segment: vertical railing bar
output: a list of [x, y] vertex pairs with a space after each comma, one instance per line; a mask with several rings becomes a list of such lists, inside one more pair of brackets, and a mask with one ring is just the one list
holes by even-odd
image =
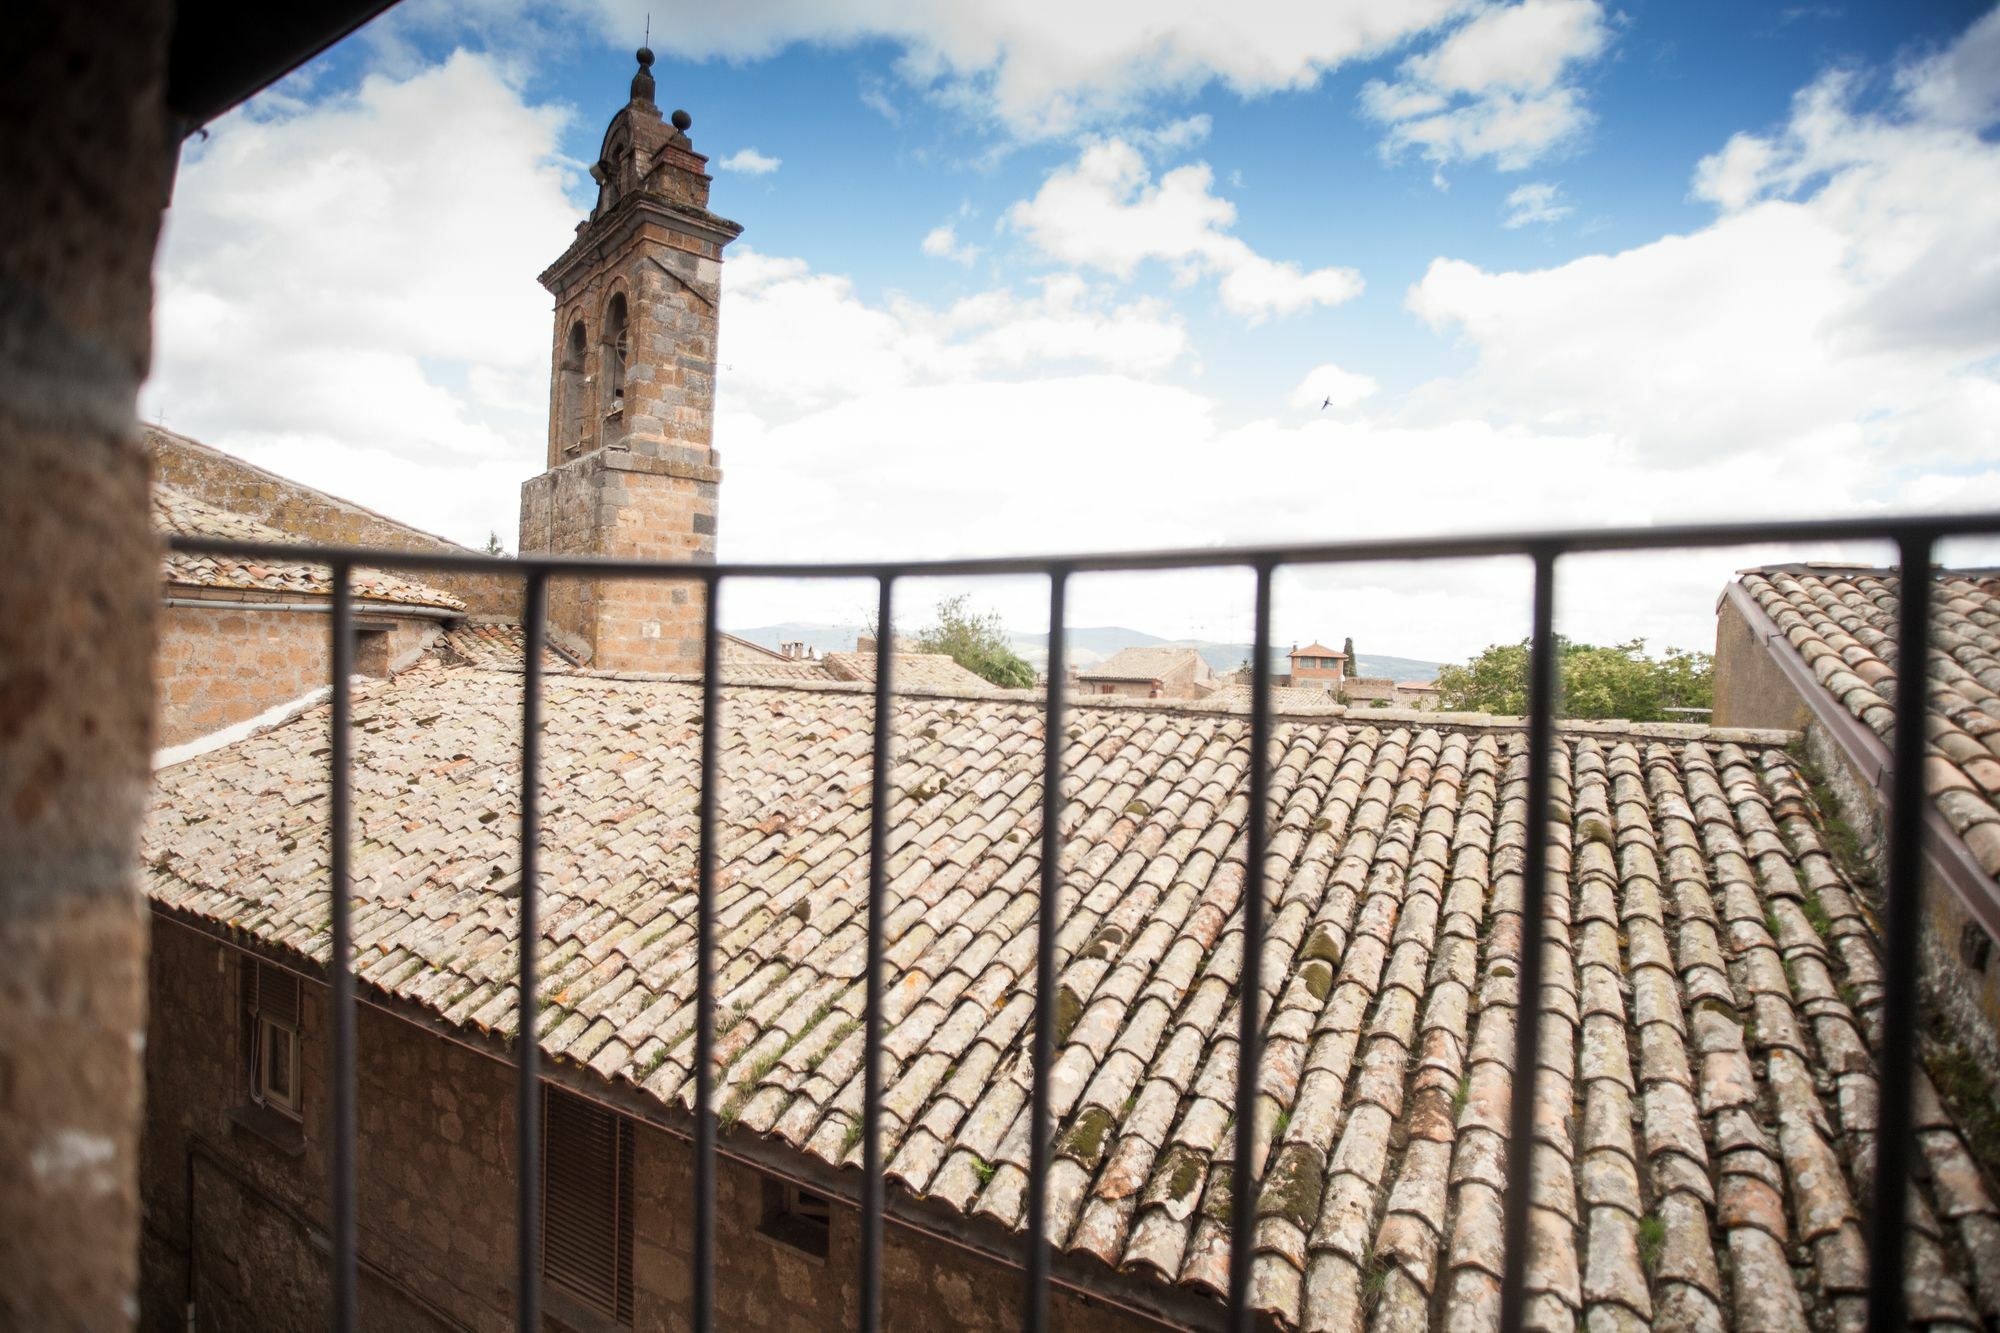
[[702, 675], [703, 687], [700, 764], [697, 923], [695, 1068], [696, 1072], [693, 1285], [693, 1327], [696, 1333], [711, 1333], [714, 1315], [716, 1153], [716, 1120], [713, 1107], [715, 1016], [713, 948], [718, 792], [720, 689], [719, 577], [707, 583]]
[[1052, 1144], [1049, 1075], [1054, 1059], [1054, 1027], [1056, 1020], [1056, 951], [1061, 889], [1061, 781], [1064, 723], [1064, 663], [1066, 652], [1066, 569], [1051, 568], [1042, 786], [1040, 893], [1038, 909], [1029, 1187], [1027, 1197], [1028, 1257], [1023, 1325], [1029, 1333], [1046, 1333], [1052, 1253], [1042, 1224], [1047, 1205], [1047, 1182]]
[[356, 1013], [353, 968], [351, 838], [352, 824], [352, 679], [354, 645], [351, 565], [341, 561], [331, 566], [332, 582], [329, 858], [330, 880], [329, 1034], [333, 1065], [330, 1072], [333, 1149], [330, 1201], [334, 1328], [349, 1333], [357, 1327], [356, 1112]]
[[540, 1333], [541, 1218], [540, 1213], [541, 1158], [539, 1064], [538, 999], [540, 783], [542, 759], [542, 699], [547, 607], [547, 573], [531, 568], [525, 579], [523, 629], [524, 656], [521, 746], [517, 961], [516, 1111], [517, 1127], [517, 1268], [516, 1323], [522, 1333]]
[[1529, 672], [1528, 761], [1525, 844], [1522, 871], [1520, 950], [1503, 1230], [1504, 1251], [1500, 1325], [1504, 1333], [1515, 1333], [1523, 1327], [1526, 1297], [1525, 1284], [1531, 1209], [1535, 1114], [1540, 1052], [1540, 1030], [1552, 761], [1554, 745], [1558, 657], [1553, 627], [1557, 549], [1551, 546], [1534, 549], [1532, 627]]
[[1233, 1170], [1231, 1178], [1229, 1321], [1237, 1333], [1249, 1333], [1255, 1323], [1251, 1302], [1256, 1208], [1259, 1192], [1253, 1177], [1255, 1099], [1261, 1058], [1262, 953], [1264, 944], [1265, 870], [1268, 836], [1267, 804], [1269, 787], [1271, 600], [1273, 563], [1263, 560], [1256, 565], [1247, 782], [1248, 822], [1242, 896], [1243, 918]]
[[864, 1333], [875, 1333], [880, 1326], [884, 1199], [880, 1155], [881, 1076], [880, 1050], [883, 1037], [882, 988], [887, 847], [890, 806], [889, 783], [892, 760], [893, 575], [885, 574], [879, 579], [872, 756], [869, 880], [867, 909], [865, 1000], [863, 1056], [863, 1143], [862, 1215], [859, 1329]]
[[1869, 1327], [1875, 1330], [1904, 1327], [1904, 1286], [1918, 1008], [1919, 937], [1922, 927], [1920, 860], [1922, 852], [1931, 583], [1932, 538], [1921, 531], [1898, 534], [1900, 568], [1894, 754], [1889, 819], [1884, 954], [1884, 1002], [1878, 1066], [1878, 1106], [1869, 1243]]

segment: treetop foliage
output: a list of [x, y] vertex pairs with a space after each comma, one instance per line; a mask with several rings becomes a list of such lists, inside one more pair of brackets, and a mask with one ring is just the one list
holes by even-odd
[[[1647, 656], [1643, 638], [1605, 647], [1577, 642], [1558, 635], [1559, 673], [1558, 717], [1642, 721], [1687, 720], [1665, 710], [1676, 708], [1708, 708], [1712, 706], [1712, 655], [1668, 647], [1661, 659]], [[1528, 710], [1529, 642], [1525, 640], [1515, 644], [1493, 645], [1463, 665], [1444, 666], [1437, 678], [1444, 708], [1524, 716]]]
[[1002, 688], [1033, 688], [1037, 675], [1031, 665], [1013, 651], [997, 612], [975, 613], [969, 609], [969, 595], [961, 594], [938, 603], [935, 623], [915, 638], [918, 651], [947, 654], [961, 666]]

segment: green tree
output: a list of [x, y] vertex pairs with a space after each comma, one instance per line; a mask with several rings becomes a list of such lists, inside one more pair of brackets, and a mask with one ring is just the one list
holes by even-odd
[[1359, 678], [1358, 658], [1355, 650], [1353, 638], [1350, 636], [1345, 639], [1343, 650], [1345, 675], [1350, 679]]
[[1013, 651], [997, 612], [975, 613], [969, 609], [969, 596], [962, 594], [938, 603], [935, 623], [915, 638], [917, 651], [946, 654], [963, 667], [995, 685], [1005, 688], [1033, 688], [1037, 676], [1032, 666]]
[[[1711, 707], [1712, 701], [1712, 657], [1706, 653], [1668, 648], [1660, 659], [1647, 656], [1643, 638], [1605, 647], [1580, 643], [1558, 636], [1559, 670], [1559, 717], [1651, 721], [1672, 720], [1668, 709]], [[1521, 715], [1528, 711], [1529, 644], [1525, 639], [1520, 643], [1491, 646], [1465, 664], [1441, 668], [1437, 680], [1446, 708]]]
[[497, 557], [507, 555], [506, 550], [496, 531], [489, 529], [489, 537], [481, 549], [484, 554]]

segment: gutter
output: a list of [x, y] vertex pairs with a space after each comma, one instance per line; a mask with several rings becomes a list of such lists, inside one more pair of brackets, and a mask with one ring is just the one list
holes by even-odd
[[[162, 598], [162, 605], [171, 608], [296, 613], [329, 614], [332, 608], [331, 600], [315, 602], [225, 600], [168, 596]], [[408, 604], [389, 604], [357, 599], [352, 606], [357, 617], [381, 615], [443, 620], [463, 620], [466, 613], [447, 608]]]
[[[1052, 1246], [1051, 1285], [1164, 1330], [1223, 1331], [1226, 1313], [1191, 1290], [1176, 1286], [1147, 1290], [1094, 1258]], [[1026, 1236], [963, 1215], [945, 1205], [910, 1196], [905, 1190], [884, 1190], [884, 1220], [918, 1235], [1014, 1272], [1026, 1272], [1019, 1249]], [[860, 1209], [859, 1172], [837, 1167], [763, 1135], [731, 1133], [717, 1136], [716, 1156]], [[692, 1146], [696, 1134], [692, 1113], [628, 1086], [613, 1083], [586, 1067], [545, 1058], [541, 1064], [543, 1080], [614, 1112], [642, 1122]], [[356, 1001], [513, 1070], [516, 1066], [511, 1041], [455, 1027], [424, 1007], [380, 994], [379, 988], [357, 976]], [[172, 923], [277, 967], [317, 986], [328, 987], [324, 968], [222, 924], [147, 899], [154, 920]]]
[[[1891, 797], [1893, 761], [1888, 744], [1827, 691], [1772, 618], [1739, 581], [1730, 582], [1722, 599], [1735, 609], [1848, 764], [1873, 791], [1878, 811], [1887, 811]], [[2000, 886], [1985, 871], [1933, 801], [1925, 797], [1922, 845], [1926, 871], [1947, 885], [1989, 936], [2000, 940]]]

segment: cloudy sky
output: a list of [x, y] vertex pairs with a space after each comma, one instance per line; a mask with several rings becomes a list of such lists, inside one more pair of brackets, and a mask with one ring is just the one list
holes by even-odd
[[[1680, 0], [1112, 1], [831, 0], [729, 4], [411, 0], [187, 146], [158, 266], [157, 351], [142, 416], [462, 541], [514, 540], [520, 484], [543, 459], [551, 313], [535, 275], [563, 249], [593, 195], [585, 168], [624, 92], [649, 14], [661, 104], [688, 109], [716, 180], [712, 206], [746, 227], [726, 262], [717, 443], [724, 460], [723, 558], [770, 560], [1066, 551], [2000, 505], [2000, 11], [1949, 1], [1792, 6]], [[1448, 660], [1524, 632], [1525, 570], [1503, 565], [1356, 569], [1287, 575], [1278, 587], [1278, 638], [1355, 638], [1363, 650]], [[1734, 567], [1786, 553], [1765, 550], [1574, 563], [1563, 577], [1563, 629], [1583, 637], [1708, 646], [1716, 594]], [[1088, 580], [1073, 593], [1073, 621], [1217, 638], [1245, 636], [1248, 576]], [[763, 584], [731, 595], [727, 622], [853, 618], [867, 590]], [[972, 590], [1021, 629], [1036, 628], [1043, 592], [1010, 583]], [[920, 618], [939, 589], [913, 586], [898, 606]]]

